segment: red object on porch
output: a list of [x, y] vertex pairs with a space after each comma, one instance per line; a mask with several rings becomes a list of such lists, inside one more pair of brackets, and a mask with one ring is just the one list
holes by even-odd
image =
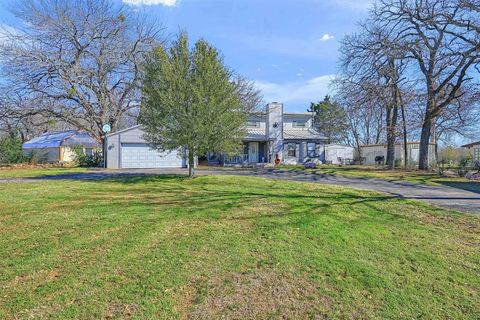
[[275, 154], [274, 164], [275, 163], [277, 166], [280, 162], [280, 160], [278, 154]]

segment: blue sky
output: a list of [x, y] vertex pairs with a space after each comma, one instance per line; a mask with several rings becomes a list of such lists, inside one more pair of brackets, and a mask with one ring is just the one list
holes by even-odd
[[[273, 101], [283, 102], [287, 111], [305, 111], [311, 101], [321, 100], [330, 90], [329, 81], [336, 72], [337, 66], [339, 41], [344, 34], [355, 30], [357, 21], [365, 17], [371, 4], [372, 0], [115, 0], [127, 3], [136, 10], [144, 11], [160, 21], [166, 28], [167, 33], [173, 35], [179, 30], [187, 30], [192, 40], [204, 38], [220, 50], [223, 54], [227, 65], [248, 78], [255, 81], [262, 91], [266, 102]], [[0, 24], [14, 26], [16, 22], [7, 9], [15, 4], [15, 0], [2, 0], [0, 6]]]

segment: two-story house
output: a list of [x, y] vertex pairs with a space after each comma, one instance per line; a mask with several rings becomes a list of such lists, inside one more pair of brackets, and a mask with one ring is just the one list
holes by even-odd
[[[283, 113], [283, 103], [269, 103], [266, 107], [264, 112], [256, 113], [249, 116], [247, 123], [247, 134], [243, 142], [243, 152], [236, 156], [228, 157], [224, 155], [212, 154], [208, 156], [208, 164], [241, 164], [274, 163], [277, 158], [279, 162], [293, 164], [302, 163], [308, 159], [316, 158], [322, 160], [326, 138], [318, 132], [313, 129], [313, 117], [311, 113]], [[107, 167], [112, 169], [125, 168], [149, 168], [186, 167], [186, 162], [179, 151], [162, 152], [152, 149], [143, 137], [143, 132], [140, 126], [135, 126], [106, 135], [106, 159]]]
[[326, 138], [314, 129], [312, 113], [283, 113], [283, 104], [275, 102], [267, 104], [264, 112], [250, 115], [247, 122], [247, 134], [243, 142], [243, 153], [237, 156], [229, 157], [217, 154], [212, 154], [208, 156], [208, 160], [209, 164], [242, 164], [265, 163], [274, 163], [276, 158], [278, 162], [292, 164], [302, 163], [309, 159], [322, 159]]

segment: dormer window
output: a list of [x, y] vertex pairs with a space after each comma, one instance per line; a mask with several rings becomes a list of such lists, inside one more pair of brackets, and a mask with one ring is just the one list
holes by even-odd
[[248, 122], [247, 120], [247, 127], [260, 127], [260, 122], [258, 121], [249, 120]]
[[293, 127], [296, 128], [305, 128], [306, 126], [306, 122], [304, 121], [293, 121]]

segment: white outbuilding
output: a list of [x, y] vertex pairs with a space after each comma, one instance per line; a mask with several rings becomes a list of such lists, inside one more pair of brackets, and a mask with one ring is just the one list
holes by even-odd
[[[369, 165], [376, 165], [375, 157], [384, 157], [384, 160], [386, 160], [387, 154], [387, 144], [372, 144], [370, 145], [364, 145], [360, 146], [360, 155], [359, 155], [362, 160], [362, 164]], [[419, 159], [419, 154], [420, 142], [408, 142], [407, 147], [408, 165], [413, 166], [418, 165]], [[399, 162], [402, 166], [404, 162], [404, 143], [395, 143], [395, 161]], [[429, 146], [429, 157], [428, 159], [429, 165], [436, 165], [435, 148], [435, 144], [431, 143]]]
[[355, 158], [355, 148], [351, 146], [339, 144], [326, 144], [324, 150], [324, 160], [326, 163], [337, 164], [348, 164], [352, 163]]

